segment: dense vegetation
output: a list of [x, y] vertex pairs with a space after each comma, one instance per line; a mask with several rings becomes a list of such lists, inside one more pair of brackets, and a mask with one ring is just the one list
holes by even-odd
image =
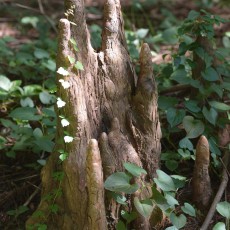
[[[191, 11], [188, 15], [175, 16], [172, 3], [168, 6], [165, 0], [159, 5], [159, 1], [147, 1], [142, 5], [136, 0], [132, 5], [125, 8], [124, 15], [126, 22], [125, 32], [129, 51], [137, 70], [139, 66], [138, 60], [140, 47], [143, 42], [149, 42], [153, 56], [154, 74], [158, 84], [159, 98], [158, 102], [163, 135], [162, 142], [162, 170], [157, 171], [158, 177], [153, 180], [163, 192], [161, 195], [155, 187], [151, 187], [155, 196], [153, 199], [169, 218], [173, 226], [167, 229], [180, 229], [190, 222], [197, 218], [197, 225], [201, 224], [203, 216], [187, 197], [179, 197], [180, 191], [186, 192], [191, 176], [195, 157], [197, 140], [200, 135], [205, 135], [209, 143], [211, 155], [211, 178], [215, 180], [213, 184], [215, 192], [220, 182], [223, 165], [222, 157], [226, 149], [229, 151], [229, 146], [218, 144], [218, 130], [229, 124], [230, 56], [230, 32], [225, 29], [223, 22], [229, 25], [229, 21], [218, 16], [212, 16], [209, 11], [214, 11], [216, 6], [212, 1], [201, 1], [199, 8], [204, 7], [206, 11]], [[9, 226], [5, 229], [20, 229], [27, 217], [34, 209], [38, 202], [40, 188], [39, 173], [55, 144], [56, 118], [54, 107], [56, 100], [56, 84], [55, 80], [56, 68], [55, 60], [56, 46], [55, 21], [46, 15], [36, 15], [25, 10], [17, 22], [21, 35], [17, 38], [6, 36], [0, 38], [0, 99], [1, 103], [0, 112], [0, 138], [1, 166], [3, 170], [1, 183], [5, 189], [0, 191], [0, 203], [3, 208], [0, 213], [0, 227]], [[137, 177], [146, 172], [133, 165], [125, 165], [127, 172], [119, 175], [104, 184], [106, 189], [116, 192], [133, 193], [133, 184], [129, 189], [131, 176]], [[95, 50], [99, 50], [101, 28], [96, 19], [100, 17], [100, 10], [95, 7], [88, 7], [88, 13], [96, 18], [90, 25], [91, 38]], [[219, 203], [217, 211], [229, 221], [230, 215], [229, 192], [226, 192], [226, 199]], [[139, 201], [135, 202], [137, 210], [146, 217], [151, 210], [151, 200]], [[118, 229], [124, 229], [135, 217], [135, 213], [129, 213], [124, 209]], [[223, 219], [217, 215], [215, 223], [215, 229], [224, 229]], [[125, 196], [115, 195], [117, 201], [125, 206]], [[123, 179], [123, 190], [111, 185]], [[201, 38], [205, 38], [205, 47], [200, 46], [197, 41]], [[221, 5], [226, 5], [225, 1], [219, 1], [218, 12], [221, 12]], [[158, 228], [165, 229], [171, 225], [167, 222]], [[159, 17], [151, 15], [150, 6]], [[144, 21], [137, 19], [140, 14], [144, 16]], [[23, 35], [30, 39], [23, 43]], [[17, 14], [14, 7], [11, 15]], [[202, 78], [196, 78], [197, 71]], [[52, 212], [57, 212], [55, 205]], [[47, 229], [44, 225], [39, 229]]]

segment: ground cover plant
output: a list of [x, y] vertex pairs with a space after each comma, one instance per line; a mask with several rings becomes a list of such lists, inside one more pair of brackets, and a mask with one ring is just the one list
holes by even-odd
[[[213, 197], [203, 211], [189, 196], [179, 194], [191, 194], [190, 179], [194, 176], [193, 169], [197, 153], [196, 145], [200, 136], [204, 135], [207, 139], [211, 155], [210, 164], [207, 169], [212, 186], [211, 191], [215, 195], [224, 173], [223, 169], [228, 164], [223, 154], [229, 151], [228, 141], [230, 137], [218, 130], [225, 130], [229, 123], [229, 91], [230, 87], [229, 75], [229, 32], [219, 35], [215, 42], [216, 32], [214, 28], [230, 23], [226, 20], [212, 14], [207, 11], [191, 11], [186, 19], [181, 20], [173, 15], [164, 3], [160, 9], [164, 19], [160, 20], [158, 27], [152, 22], [147, 9], [137, 1], [132, 5], [131, 12], [128, 7], [124, 13], [126, 26], [125, 34], [129, 51], [137, 72], [140, 73], [139, 51], [143, 41], [149, 42], [154, 61], [154, 72], [156, 78], [159, 96], [158, 103], [162, 133], [161, 170], [157, 169], [152, 185], [138, 182], [146, 175], [146, 170], [134, 164], [124, 163], [124, 172], [117, 172], [108, 177], [105, 183], [105, 188], [111, 191], [111, 196], [123, 207], [118, 214], [119, 218], [114, 226], [118, 229], [129, 229], [136, 220], [139, 214], [145, 218], [149, 218], [153, 210], [161, 213], [156, 229], [190, 229], [199, 228], [203, 222]], [[34, 29], [38, 34], [37, 38], [31, 43], [13, 46], [18, 41], [11, 37], [5, 37], [0, 40], [1, 50], [0, 54], [1, 72], [0, 80], [1, 120], [0, 152], [5, 174], [10, 167], [9, 174], [16, 169], [18, 174], [16, 179], [12, 174], [14, 186], [5, 183], [1, 195], [1, 201], [4, 207], [1, 211], [1, 227], [22, 229], [27, 216], [34, 211], [39, 199], [40, 188], [39, 173], [47, 158], [55, 146], [54, 139], [56, 128], [56, 118], [54, 107], [57, 100], [57, 105], [61, 111], [64, 103], [60, 97], [55, 98], [56, 84], [54, 78], [56, 71], [55, 58], [56, 44], [50, 36], [46, 21], [41, 17], [26, 16], [21, 18], [21, 24], [25, 30]], [[215, 229], [228, 229], [229, 211], [229, 195], [227, 189], [225, 199], [219, 200], [216, 209], [220, 215], [216, 214], [211, 226]], [[58, 170], [52, 175], [58, 186], [45, 199], [52, 200], [50, 209], [51, 215], [58, 215], [60, 208], [56, 202], [63, 192], [59, 187], [63, 181], [64, 173]], [[67, 146], [74, 138], [69, 131], [69, 120], [64, 112], [58, 118], [62, 125], [64, 141]], [[100, 50], [101, 42], [99, 34], [102, 30], [99, 23], [90, 26], [92, 44], [96, 50]], [[64, 89], [68, 89], [66, 78], [69, 74], [65, 66], [57, 69], [58, 75], [64, 77], [59, 83]], [[72, 56], [68, 56], [69, 62], [74, 65], [76, 71], [85, 71], [84, 63]], [[64, 149], [59, 149], [59, 170], [69, 157], [69, 152]], [[132, 195], [137, 192], [144, 191], [146, 187], [151, 188], [152, 196], [145, 199]], [[135, 17], [138, 12], [142, 13], [147, 21], [143, 26]], [[70, 42], [74, 52], [79, 52], [78, 41], [72, 38]], [[9, 198], [2, 198], [5, 191], [12, 192], [10, 197], [19, 197], [13, 199], [14, 203], [9, 202]], [[40, 229], [48, 229], [46, 223], [41, 222], [34, 227]], [[89, 8], [89, 12], [99, 16], [101, 10]], [[71, 15], [75, 10], [70, 8], [66, 13], [66, 17], [71, 20]], [[202, 1], [203, 6], [211, 7], [212, 2]], [[15, 191], [20, 185], [22, 190]], [[139, 22], [141, 28], [135, 28]], [[22, 196], [23, 190], [28, 192]], [[31, 176], [36, 179], [26, 179]], [[161, 55], [165, 50], [167, 54]], [[221, 216], [226, 218], [226, 223]]]

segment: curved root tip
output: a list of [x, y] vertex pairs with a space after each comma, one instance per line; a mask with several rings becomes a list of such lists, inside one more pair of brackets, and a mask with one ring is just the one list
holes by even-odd
[[140, 75], [137, 82], [137, 88], [150, 95], [156, 91], [156, 87], [155, 82], [153, 76], [153, 68], [151, 51], [148, 45], [149, 44], [144, 43], [142, 46], [140, 54], [140, 59], [139, 57], [140, 63]]
[[112, 121], [111, 127], [111, 131], [116, 131], [120, 130], [120, 126], [118, 118], [115, 117]]
[[68, 61], [69, 49], [69, 41], [71, 36], [70, 27], [70, 22], [66, 19], [60, 19], [59, 24], [59, 35], [58, 48], [57, 65], [58, 66], [66, 66], [68, 65]]

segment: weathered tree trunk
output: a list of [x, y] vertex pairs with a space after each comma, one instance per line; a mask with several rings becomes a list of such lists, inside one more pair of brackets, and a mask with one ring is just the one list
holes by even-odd
[[[70, 83], [70, 88], [63, 89], [58, 80], [64, 76], [57, 75], [58, 89], [58, 96], [67, 104], [57, 111], [57, 115], [63, 114], [69, 121], [71, 125], [64, 129], [74, 137], [74, 142], [66, 143], [62, 141], [64, 134], [59, 120], [57, 125], [56, 146], [54, 152], [50, 157], [42, 173], [42, 199], [38, 208], [44, 215], [37, 216], [33, 215], [27, 222], [27, 226], [34, 226], [39, 223], [44, 222], [51, 229], [67, 230], [94, 229], [112, 229], [120, 213], [118, 204], [104, 197], [103, 181], [113, 172], [123, 170], [123, 162], [132, 162], [146, 169], [149, 177], [143, 179], [148, 183], [155, 175], [155, 170], [159, 168], [160, 144], [161, 132], [157, 109], [157, 89], [153, 75], [150, 50], [147, 44], [143, 44], [140, 55], [141, 72], [137, 80], [127, 49], [123, 28], [123, 21], [121, 13], [119, 0], [108, 0], [105, 5], [104, 12], [104, 21], [101, 52], [96, 53], [91, 46], [85, 18], [83, 0], [66, 0], [66, 8], [68, 9], [74, 6], [74, 16], [67, 18], [77, 25], [71, 25], [67, 19], [61, 19], [59, 26], [59, 48], [57, 56], [57, 68], [62, 67], [66, 68], [70, 74], [64, 79]], [[135, 229], [150, 229], [150, 220], [138, 217]], [[78, 60], [83, 63], [84, 71], [77, 71], [68, 60], [68, 56], [73, 56]], [[55, 202], [59, 207], [56, 214], [51, 213], [49, 208], [53, 201], [48, 197], [56, 191]], [[67, 159], [60, 165], [58, 149], [63, 149], [70, 154]], [[64, 171], [64, 180], [54, 180], [53, 173], [58, 171]], [[75, 39], [80, 52], [75, 52], [70, 45], [70, 38]], [[108, 224], [113, 224], [110, 228]]]

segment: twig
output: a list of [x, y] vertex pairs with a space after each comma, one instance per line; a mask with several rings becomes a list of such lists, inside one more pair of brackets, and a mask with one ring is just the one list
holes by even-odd
[[222, 180], [217, 193], [215, 197], [207, 215], [203, 224], [200, 229], [200, 230], [204, 230], [208, 229], [209, 224], [212, 219], [216, 209], [217, 204], [220, 200], [228, 183], [229, 178], [228, 177], [228, 170], [227, 170], [229, 163], [229, 151], [226, 151], [224, 156], [225, 162], [222, 175]]
[[27, 206], [36, 195], [40, 190], [40, 184], [39, 187], [36, 188], [36, 189], [30, 196], [23, 205], [23, 206]]
[[180, 85], [176, 85], [172, 87], [162, 90], [161, 90], [160, 94], [162, 95], [167, 94], [174, 93], [182, 91], [186, 91], [191, 88], [191, 85], [182, 85], [178, 84]]

